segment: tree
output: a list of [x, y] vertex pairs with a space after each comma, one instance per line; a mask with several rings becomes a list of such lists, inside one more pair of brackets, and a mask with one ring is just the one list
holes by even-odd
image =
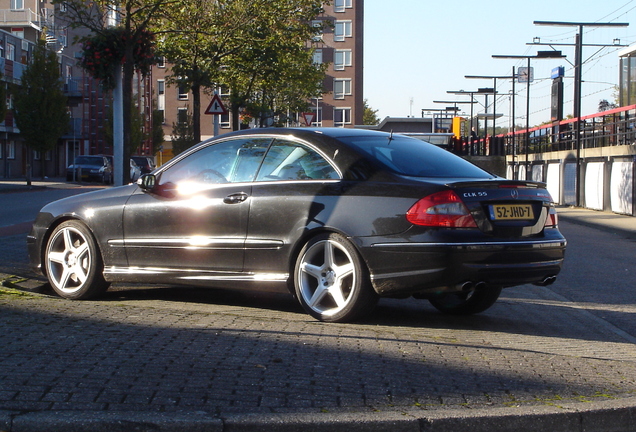
[[313, 65], [313, 51], [300, 44], [283, 42], [272, 49], [264, 49], [257, 47], [258, 54], [250, 60], [242, 59], [234, 64], [235, 58], [231, 61], [224, 78], [231, 91], [230, 107], [233, 113], [234, 129], [238, 129], [239, 110], [243, 108], [243, 114], [256, 119], [261, 127], [272, 125], [283, 126], [290, 120], [290, 114], [306, 111], [311, 100], [323, 92], [322, 82], [326, 65]]
[[177, 123], [173, 123], [173, 128], [171, 136], [173, 156], [175, 156], [191, 147], [199, 142], [194, 137], [192, 114], [187, 110], [182, 110]]
[[606, 111], [612, 109], [617, 108], [617, 106], [618, 105], [611, 103], [605, 99], [599, 101], [598, 110], [600, 112]]
[[179, 2], [171, 3], [162, 9], [161, 18], [154, 30], [160, 37], [159, 50], [171, 67], [171, 73], [168, 77], [168, 83], [181, 86], [184, 90], [192, 93], [192, 116], [193, 136], [197, 143], [201, 140], [201, 91], [210, 93], [218, 79], [223, 60], [246, 42], [243, 37], [245, 26], [250, 25], [254, 11], [260, 8], [268, 9], [251, 0], [220, 0], [216, 1], [183, 0]]
[[[130, 182], [128, 161], [131, 155], [132, 135], [132, 118], [130, 110], [133, 106], [133, 80], [136, 69], [142, 73], [148, 72], [154, 60], [154, 45], [153, 36], [149, 29], [158, 16], [159, 10], [177, 0], [94, 0], [90, 2], [83, 0], [54, 0], [53, 3], [64, 4], [64, 10], [60, 15], [72, 28], [85, 28], [92, 33], [81, 40], [85, 45], [83, 64], [89, 72], [102, 71], [106, 73], [105, 77], [95, 76], [102, 79], [106, 87], [110, 87], [109, 78], [115, 67], [122, 67], [123, 138], [123, 166], [114, 168], [122, 170], [124, 184]], [[89, 64], [92, 60], [96, 61], [94, 65]], [[113, 70], [108, 69], [112, 64]]]
[[364, 99], [363, 112], [363, 125], [377, 125], [381, 122], [377, 115], [378, 110], [375, 110], [370, 107], [367, 99]]
[[[60, 137], [69, 130], [70, 116], [67, 109], [67, 99], [62, 90], [62, 83], [57, 56], [54, 52], [47, 50], [44, 40], [39, 40], [33, 52], [33, 58], [24, 71], [19, 85], [12, 85], [11, 90], [14, 102], [13, 112], [16, 124], [27, 147], [31, 150], [38, 151], [42, 153], [54, 149]], [[31, 182], [31, 167], [32, 151], [29, 151], [27, 162], [27, 184]], [[41, 177], [45, 176], [44, 157], [41, 169]]]
[[193, 96], [192, 116], [195, 137], [200, 138], [200, 91], [211, 93], [215, 86], [223, 85], [231, 90], [230, 108], [233, 114], [233, 129], [239, 129], [239, 110], [249, 106], [261, 118], [305, 106], [308, 98], [320, 92], [320, 83], [324, 77], [324, 66], [313, 66], [312, 55], [306, 44], [316, 33], [316, 28], [310, 23], [322, 10], [322, 2], [317, 0], [270, 0], [266, 2], [250, 0], [220, 0], [205, 2], [197, 0], [183, 0], [163, 9], [163, 21], [158, 24], [156, 31], [160, 36], [160, 51], [172, 65], [170, 81], [191, 91]]
[[284, 0], [275, 0], [268, 3], [268, 8], [259, 8], [250, 25], [244, 28], [244, 39], [250, 42], [227, 58], [222, 81], [231, 91], [230, 104], [234, 131], [239, 127], [239, 114], [241, 109], [249, 108], [248, 115], [260, 118], [261, 125], [268, 116], [275, 122], [281, 123], [287, 112], [303, 111], [308, 107], [310, 98], [320, 95], [327, 65], [314, 65], [313, 60], [313, 52], [307, 45], [321, 29], [313, 25], [312, 21], [322, 12], [322, 1], [312, 0], [298, 0], [291, 2]]
[[164, 120], [163, 116], [163, 112], [153, 107], [152, 116], [152, 125], [151, 136], [152, 148], [156, 150], [163, 146], [164, 140], [164, 133], [162, 124]]
[[[132, 103], [132, 106], [130, 110], [131, 116], [130, 122], [132, 127], [131, 132], [130, 150], [132, 154], [136, 153], [138, 149], [142, 146], [147, 134], [144, 131], [144, 117], [135, 103]], [[105, 141], [112, 146], [114, 145], [113, 138], [114, 137], [113, 130], [113, 109], [110, 107], [103, 125], [103, 132]]]

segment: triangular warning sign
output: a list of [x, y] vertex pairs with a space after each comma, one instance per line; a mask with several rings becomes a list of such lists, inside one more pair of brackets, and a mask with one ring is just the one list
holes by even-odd
[[311, 126], [311, 125], [313, 122], [315, 117], [315, 113], [311, 112], [306, 112], [308, 113], [302, 113], [302, 116], [306, 125], [307, 126]]
[[214, 95], [210, 103], [205, 111], [205, 114], [209, 115], [226, 114], [227, 112], [218, 94], [214, 94]]

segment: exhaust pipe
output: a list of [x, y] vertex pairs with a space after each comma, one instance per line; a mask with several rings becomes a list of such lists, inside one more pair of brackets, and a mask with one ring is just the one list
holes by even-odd
[[556, 276], [548, 276], [543, 279], [543, 280], [539, 282], [535, 282], [534, 285], [541, 286], [548, 286], [552, 284], [556, 281]]
[[482, 281], [475, 283], [475, 289], [478, 290], [485, 288], [488, 285], [484, 282]]
[[475, 289], [475, 285], [471, 281], [467, 281], [460, 285], [460, 288], [462, 292], [469, 292], [474, 290]]

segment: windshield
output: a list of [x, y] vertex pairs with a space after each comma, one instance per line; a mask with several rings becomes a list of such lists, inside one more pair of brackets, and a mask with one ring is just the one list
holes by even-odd
[[340, 140], [351, 145], [371, 157], [392, 172], [402, 175], [420, 177], [482, 178], [493, 178], [491, 174], [463, 159], [445, 150], [423, 141], [395, 134], [391, 139], [384, 137], [372, 137], [368, 136], [358, 137], [342, 137]]

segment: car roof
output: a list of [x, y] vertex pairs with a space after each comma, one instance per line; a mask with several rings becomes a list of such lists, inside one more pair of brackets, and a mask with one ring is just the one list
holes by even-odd
[[388, 136], [391, 134], [387, 132], [364, 129], [343, 128], [329, 127], [320, 128], [314, 127], [294, 127], [292, 128], [257, 128], [231, 132], [218, 136], [212, 139], [236, 136], [255, 135], [283, 135], [296, 136], [300, 138], [305, 137], [327, 137], [335, 139], [346, 137], [379, 136]]

